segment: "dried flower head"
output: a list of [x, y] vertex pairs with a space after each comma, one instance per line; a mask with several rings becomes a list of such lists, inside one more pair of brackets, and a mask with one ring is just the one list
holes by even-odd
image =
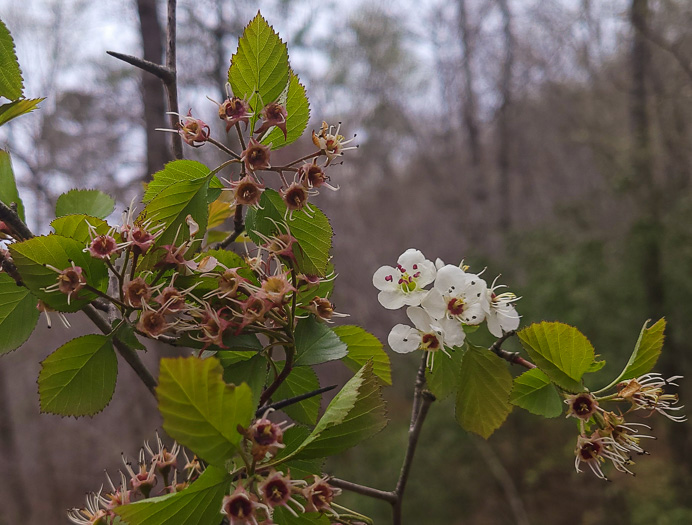
[[677, 387], [676, 379], [682, 379], [682, 376], [675, 376], [665, 379], [658, 373], [650, 373], [637, 378], [622, 382], [617, 385], [618, 397], [631, 402], [634, 410], [639, 409], [652, 411], [656, 411], [673, 421], [678, 422], [685, 422], [687, 418], [683, 415], [675, 415], [671, 414], [685, 407], [683, 406], [676, 406], [679, 400], [678, 394], [665, 393], [665, 387]]
[[63, 270], [60, 270], [47, 264], [46, 267], [58, 273], [57, 279], [57, 283], [43, 289], [43, 291], [48, 292], [58, 291], [66, 295], [68, 306], [73, 295], [76, 297], [79, 291], [83, 289], [88, 284], [81, 268], [71, 261], [71, 266]]
[[341, 490], [332, 486], [327, 482], [328, 478], [327, 476], [321, 478], [315, 475], [313, 483], [302, 490], [303, 495], [307, 501], [307, 505], [305, 507], [307, 512], [323, 512], [338, 516], [338, 515], [331, 506], [333, 498], [341, 494]]
[[241, 153], [241, 159], [244, 163], [247, 170], [251, 172], [258, 170], [267, 169], [271, 167], [270, 162], [270, 147], [262, 144], [253, 138], [249, 142], [246, 149]]
[[179, 127], [179, 133], [182, 139], [188, 144], [194, 147], [200, 147], [209, 139], [210, 133], [210, 127], [200, 119], [192, 117], [191, 109], [190, 109], [187, 116], [180, 118]]
[[318, 133], [312, 132], [312, 139], [314, 144], [324, 152], [328, 159], [327, 166], [336, 158], [343, 155], [344, 151], [358, 148], [354, 146], [346, 148], [343, 147], [354, 140], [355, 136], [349, 140], [345, 140], [345, 137], [339, 134], [341, 123], [336, 126], [336, 131], [332, 133], [334, 126], [330, 126], [324, 121]]
[[260, 115], [263, 121], [262, 124], [254, 133], [260, 136], [274, 126], [278, 127], [283, 133], [285, 138], [287, 138], [287, 131], [286, 126], [287, 112], [285, 106], [275, 102], [266, 105], [260, 112]]
[[153, 290], [142, 277], [138, 277], [126, 283], [123, 287], [123, 293], [124, 301], [126, 304], [135, 308], [142, 308], [143, 302], [148, 302], [152, 296]]
[[264, 185], [257, 182], [251, 176], [247, 175], [236, 182], [231, 182], [230, 188], [233, 192], [234, 203], [248, 206], [258, 206], [262, 193], [266, 189]]
[[232, 127], [239, 123], [244, 123], [246, 130], [253, 113], [250, 112], [249, 103], [244, 99], [237, 97], [230, 97], [221, 104], [219, 106], [219, 118], [226, 122], [226, 132], [228, 133]]

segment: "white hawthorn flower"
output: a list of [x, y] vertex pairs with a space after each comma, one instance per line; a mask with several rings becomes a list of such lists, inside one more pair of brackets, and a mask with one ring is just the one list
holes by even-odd
[[487, 301], [484, 302], [488, 329], [493, 336], [498, 337], [502, 337], [504, 333], [515, 330], [519, 327], [520, 321], [520, 317], [512, 303], [520, 299], [516, 295], [510, 292], [506, 292], [498, 294], [494, 291], [505, 286], [503, 285], [495, 285], [496, 278], [492, 286], [487, 292]]
[[421, 305], [434, 319], [453, 319], [469, 325], [478, 325], [486, 318], [486, 312], [489, 308], [486, 304], [488, 300], [488, 291], [486, 282], [476, 274], [467, 273], [461, 268], [451, 265], [446, 265], [438, 270], [434, 285], [422, 301]]
[[423, 288], [435, 279], [436, 271], [434, 263], [426, 259], [420, 251], [415, 249], [408, 249], [399, 257], [397, 267], [385, 266], [378, 269], [373, 276], [373, 284], [379, 291], [378, 300], [386, 309], [398, 309], [405, 305], [415, 306], [420, 305], [423, 297], [427, 292]]
[[431, 355], [436, 351], [441, 350], [446, 353], [445, 346], [453, 347], [462, 345], [465, 338], [465, 333], [460, 323], [445, 318], [438, 320], [431, 317], [426, 311], [419, 307], [408, 307], [407, 315], [416, 328], [401, 324], [394, 326], [388, 337], [389, 346], [398, 353], [409, 353], [419, 349], [426, 351]]

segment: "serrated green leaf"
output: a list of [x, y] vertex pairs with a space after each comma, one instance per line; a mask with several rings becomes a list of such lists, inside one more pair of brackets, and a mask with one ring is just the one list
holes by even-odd
[[[177, 160], [166, 163], [164, 168], [153, 175], [151, 182], [148, 183], [143, 197], [141, 202], [148, 203], [163, 190], [168, 187], [179, 182], [204, 179], [210, 174], [210, 169], [200, 162], [189, 160]], [[216, 179], [219, 185], [218, 179]]]
[[66, 237], [76, 240], [86, 246], [90, 243], [91, 238], [90, 233], [90, 224], [95, 230], [97, 235], [104, 235], [108, 233], [110, 228], [107, 222], [102, 219], [83, 214], [76, 214], [74, 215], [68, 215], [54, 219], [51, 224], [56, 235], [60, 235]]
[[33, 99], [23, 99], [1, 105], [0, 108], [0, 127], [15, 118], [31, 112], [36, 109], [39, 103], [45, 99], [43, 98], [37, 98]]
[[509, 402], [509, 395], [512, 388], [512, 377], [507, 368], [506, 362], [485, 348], [469, 345], [469, 349], [463, 355], [456, 401], [456, 419], [465, 430], [475, 433], [486, 439], [505, 421], [512, 408]]
[[586, 372], [587, 373], [592, 373], [596, 372], [600, 370], [605, 366], [606, 362], [605, 360], [596, 360], [591, 364]]
[[[319, 389], [320, 387], [319, 379], [311, 367], [295, 367], [275, 392], [273, 399], [277, 401], [290, 398]], [[297, 422], [309, 425], [313, 425], [317, 422], [317, 418], [321, 402], [321, 395], [317, 395], [281, 409], [287, 415], [292, 419]]]
[[536, 368], [523, 373], [518, 377], [514, 379], [514, 385], [510, 397], [510, 403], [520, 407], [534, 414], [549, 418], [556, 417], [561, 414], [564, 406], [561, 398], [548, 377], [548, 376]]
[[[315, 297], [328, 298], [332, 293], [334, 286], [334, 279], [321, 279], [317, 285], [306, 286], [302, 286], [299, 288], [297, 300], [298, 307], [305, 309]], [[325, 274], [327, 276], [332, 276], [334, 273], [334, 264], [328, 263]]]
[[15, 100], [22, 96], [23, 92], [23, 81], [19, 65], [15, 51], [14, 42], [7, 26], [0, 19], [0, 96], [4, 97], [10, 100]]
[[18, 286], [14, 280], [5, 273], [0, 273], [0, 356], [19, 347], [29, 338], [35, 327], [39, 316], [39, 312], [36, 307], [37, 299], [31, 294], [27, 288]]
[[267, 372], [267, 360], [264, 356], [256, 354], [251, 359], [238, 361], [235, 363], [224, 366], [224, 371], [223, 378], [226, 383], [239, 385], [244, 382], [248, 384], [253, 394], [252, 403], [254, 407], [258, 406], [261, 394], [266, 382]]
[[296, 141], [303, 133], [307, 127], [310, 116], [310, 108], [305, 88], [300, 82], [299, 78], [291, 71], [285, 107], [287, 112], [286, 126], [287, 135], [284, 137], [283, 131], [276, 127], [271, 130], [268, 135], [260, 141], [265, 144], [271, 144], [273, 150], [278, 149]]
[[551, 380], [564, 389], [574, 392], [582, 390], [581, 381], [583, 375], [595, 360], [594, 348], [586, 337], [574, 327], [558, 322], [540, 322], [532, 325], [518, 332], [519, 339], [533, 361]]
[[[267, 189], [263, 192], [260, 202], [260, 209], [251, 208], [246, 215], [246, 230], [254, 243], [263, 243], [256, 232], [269, 236], [277, 233], [276, 223], [287, 223], [291, 233], [298, 241], [298, 247], [294, 247], [294, 251], [300, 271], [307, 274], [324, 276], [328, 265], [332, 239], [332, 229], [326, 216], [315, 206], [311, 204], [314, 213], [309, 216], [304, 210], [292, 213], [292, 220], [287, 220], [286, 207], [281, 197], [276, 191]], [[284, 227], [280, 233], [285, 233]]]
[[76, 312], [98, 296], [93, 293], [83, 289], [71, 297], [68, 305], [68, 296], [58, 291], [47, 292], [43, 289], [57, 283], [58, 273], [43, 265], [50, 265], [61, 270], [71, 267], [71, 261], [82, 268], [88, 284], [105, 293], [108, 283], [108, 272], [104, 262], [93, 258], [83, 251], [84, 245], [76, 240], [57, 235], [35, 237], [22, 242], [10, 244], [9, 248], [16, 266], [27, 288], [38, 298], [54, 309], [63, 312]]
[[313, 315], [299, 320], [296, 326], [295, 333], [295, 343], [296, 353], [295, 366], [301, 366], [314, 365], [333, 360], [340, 359], [346, 356], [348, 352], [348, 348], [331, 329], [324, 324], [316, 320]]
[[98, 190], [89, 189], [85, 190], [74, 189], [59, 196], [56, 203], [56, 216], [59, 217], [75, 214], [83, 214], [104, 219], [113, 212], [115, 205], [114, 199], [105, 193]]
[[392, 385], [391, 372], [391, 367], [389, 357], [384, 350], [381, 342], [377, 338], [360, 327], [353, 325], [344, 325], [333, 328], [333, 332], [348, 346], [348, 355], [341, 359], [351, 370], [356, 371], [371, 359], [373, 363], [373, 373], [383, 381], [387, 385]]
[[292, 459], [301, 459], [320, 458], [339, 453], [378, 433], [387, 423], [385, 407], [381, 395], [379, 382], [372, 372], [372, 364], [368, 363], [359, 370], [334, 398], [311, 433], [292, 455]]
[[282, 458], [292, 456], [308, 437], [312, 433], [310, 429], [304, 426], [291, 426], [285, 431], [283, 437], [283, 441], [285, 448], [280, 449], [276, 457], [280, 463], [276, 468], [282, 472], [290, 472], [292, 479], [304, 479], [309, 478], [311, 482], [314, 475], [321, 475], [325, 458], [299, 459], [290, 459], [284, 462], [280, 462]]
[[450, 355], [449, 357], [443, 352], [437, 352], [434, 357], [433, 366], [432, 371], [426, 368], [426, 380], [429, 390], [440, 400], [445, 398], [452, 394], [456, 393], [458, 385], [462, 358], [467, 348], [466, 346], [447, 349]]
[[665, 337], [664, 333], [666, 325], [665, 318], [661, 318], [652, 326], [648, 327], [650, 320], [645, 321], [633, 351], [623, 371], [607, 386], [595, 393], [603, 392], [613, 387], [618, 383], [630, 379], [639, 377], [651, 371], [655, 365], [662, 351]]
[[213, 466], [208, 466], [198, 479], [187, 488], [180, 492], [148, 499], [115, 508], [115, 512], [130, 525], [218, 525], [224, 517], [220, 512], [224, 496], [228, 491], [232, 478], [228, 473]]
[[42, 368], [38, 378], [41, 411], [66, 416], [91, 416], [104, 409], [111, 399], [114, 391], [117, 377], [117, 358], [113, 348], [111, 339], [107, 336], [93, 334], [79, 337], [70, 341], [56, 350], [41, 363]]
[[247, 99], [254, 114], [249, 125], [253, 128], [260, 111], [265, 105], [275, 101], [285, 89], [288, 83], [290, 70], [286, 45], [258, 11], [257, 16], [247, 25], [238, 43], [238, 50], [232, 57], [228, 75], [230, 85], [235, 96]]
[[0, 149], [0, 201], [9, 206], [14, 202], [17, 206], [17, 212], [21, 220], [25, 222], [25, 211], [23, 203], [19, 196], [17, 188], [16, 181], [12, 168], [10, 154], [6, 151]]
[[190, 357], [162, 359], [160, 363], [159, 383], [157, 390], [160, 411], [163, 417], [163, 427], [169, 435], [182, 445], [187, 447], [209, 464], [225, 468], [228, 460], [232, 458], [242, 437], [237, 430], [238, 425], [248, 427], [254, 412], [251, 390], [246, 383], [239, 386], [228, 385], [222, 380], [223, 369], [216, 358], [203, 359]]
[[114, 336], [120, 341], [132, 348], [138, 350], [146, 350], [146, 347], [140, 342], [135, 333], [133, 325], [128, 322], [122, 322], [118, 318], [112, 321], [112, 327], [115, 331]]

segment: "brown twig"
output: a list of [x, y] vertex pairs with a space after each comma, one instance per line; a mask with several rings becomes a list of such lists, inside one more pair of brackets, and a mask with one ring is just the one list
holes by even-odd
[[329, 484], [335, 487], [376, 499], [387, 501], [393, 505], [396, 504], [398, 498], [395, 492], [389, 491], [384, 491], [361, 485], [337, 478], [333, 477], [329, 479]]
[[508, 362], [522, 366], [528, 369], [536, 368], [536, 365], [525, 359], [517, 352], [509, 352], [502, 349], [501, 346], [507, 339], [515, 335], [517, 331], [512, 331], [505, 333], [492, 344], [489, 349], [491, 351], [503, 359], [507, 360]]
[[171, 81], [172, 77], [172, 72], [166, 67], [141, 58], [113, 51], [106, 51], [107, 54], [154, 75], [165, 83]]
[[0, 220], [4, 222], [11, 230], [15, 234], [20, 237], [20, 240], [25, 240], [33, 237], [33, 233], [31, 231], [20, 218], [17, 211], [1, 202], [0, 203]]
[[295, 349], [291, 346], [286, 347], [286, 357], [284, 366], [281, 372], [267, 388], [262, 392], [259, 405], [261, 406], [267, 403], [267, 402], [292, 371], [295, 352]]
[[268, 410], [278, 410], [326, 392], [333, 390], [338, 385], [329, 385], [331, 386], [322, 387], [318, 389], [296, 396], [271, 404], [262, 406], [258, 408], [255, 414], [255, 417], [259, 417]]
[[212, 247], [212, 249], [225, 249], [239, 237], [243, 233], [245, 226], [243, 219], [242, 210], [244, 206], [237, 204], [235, 209], [234, 220], [234, 231], [227, 237]]

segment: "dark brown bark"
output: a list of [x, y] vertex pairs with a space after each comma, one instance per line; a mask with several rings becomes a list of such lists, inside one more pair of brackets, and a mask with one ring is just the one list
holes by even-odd
[[[155, 128], [167, 128], [165, 116], [166, 108], [163, 87], [160, 80], [152, 74], [142, 72], [141, 84], [147, 147], [147, 171], [145, 178], [147, 179], [155, 172], [161, 169], [172, 157], [167, 146], [167, 138], [164, 132], [155, 131]], [[157, 64], [161, 64], [163, 56], [163, 32], [157, 14], [156, 0], [137, 0], [137, 5], [140, 21], [140, 30], [142, 39], [144, 59]], [[174, 107], [171, 111], [178, 111]]]
[[511, 200], [510, 155], [511, 141], [510, 114], [512, 103], [512, 77], [514, 61], [514, 39], [512, 31], [512, 20], [510, 8], [507, 0], [497, 0], [502, 14], [503, 25], [504, 47], [505, 54], [501, 74], [500, 84], [501, 104], [498, 114], [498, 155], [497, 159], [498, 171], [499, 221], [500, 233], [507, 233], [511, 225]]

